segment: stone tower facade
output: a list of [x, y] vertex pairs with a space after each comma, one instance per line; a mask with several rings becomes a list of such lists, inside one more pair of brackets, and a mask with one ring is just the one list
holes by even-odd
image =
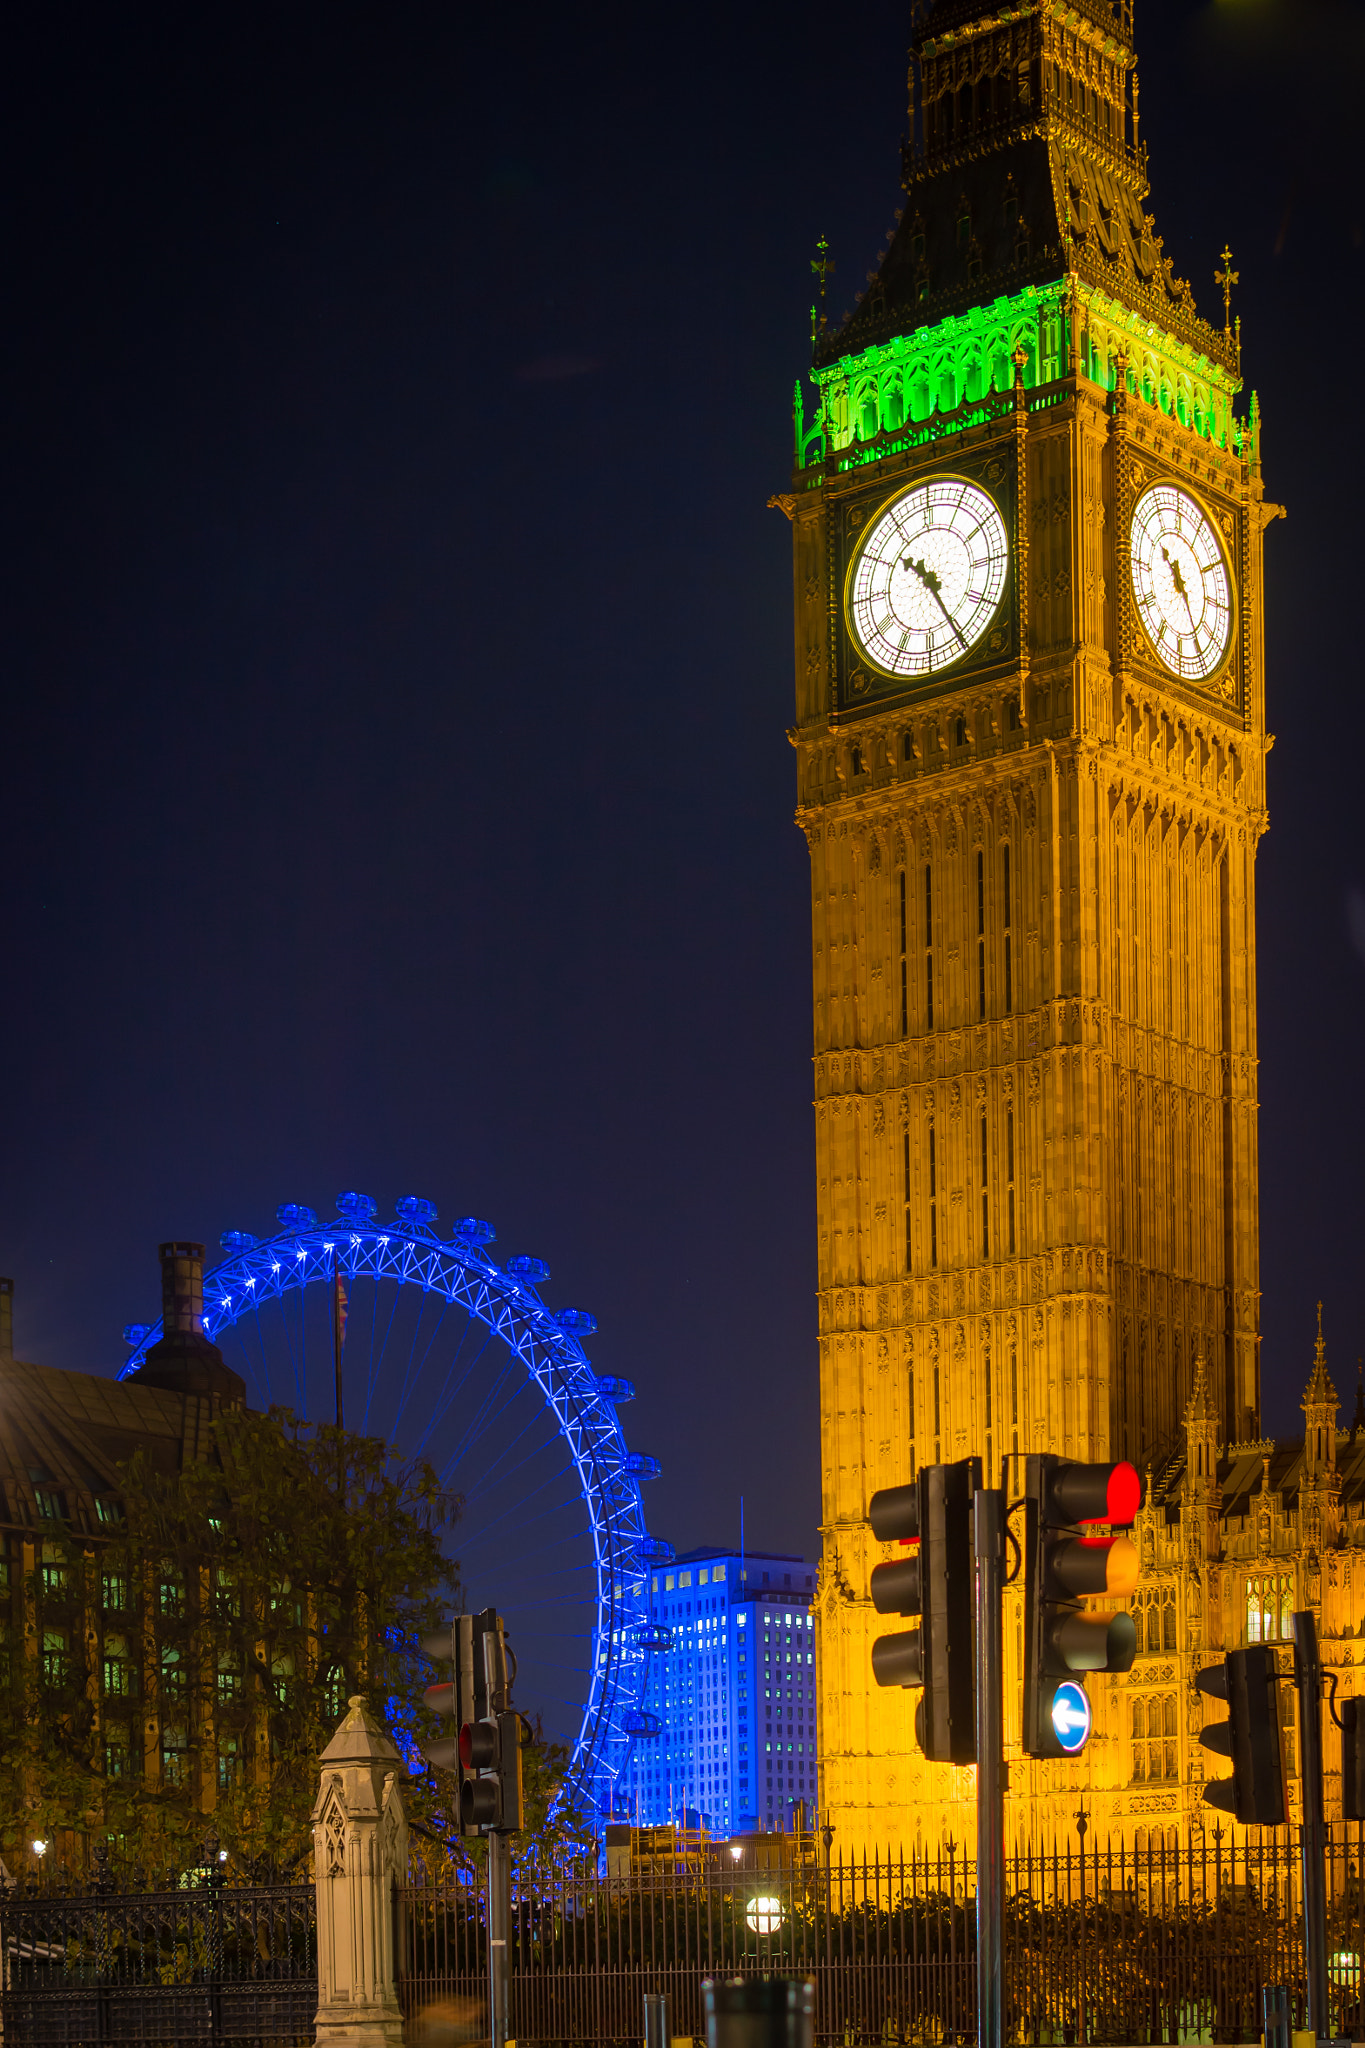
[[[911, 1840], [951, 1823], [951, 1773], [918, 1758], [906, 1699], [871, 1687], [868, 1573], [883, 1553], [864, 1524], [870, 1494], [929, 1463], [979, 1453], [991, 1472], [1033, 1450], [1162, 1467], [1179, 1454], [1192, 1401], [1220, 1445], [1259, 1438], [1254, 853], [1265, 823], [1261, 579], [1264, 502], [1257, 401], [1239, 417], [1240, 339], [1199, 317], [1143, 207], [1147, 182], [1127, 0], [1048, 0], [1026, 12], [939, 0], [913, 45], [904, 206], [852, 314], [815, 332], [813, 409], [797, 387], [793, 485], [781, 499], [794, 541], [798, 816], [811, 853], [824, 1550], [818, 1598], [822, 1796], [846, 1842]], [[1035, 1766], [1069, 1788], [1089, 1782], [1099, 1744], [1077, 1765]]]

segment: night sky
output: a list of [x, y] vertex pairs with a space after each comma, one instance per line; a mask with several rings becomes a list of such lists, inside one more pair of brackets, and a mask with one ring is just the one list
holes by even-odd
[[[806, 362], [811, 251], [823, 230], [837, 260], [833, 311], [848, 306], [898, 206], [908, 7], [521, 7], [59, 4], [10, 12], [6, 47], [3, 866], [4, 1015], [0, 1270], [14, 1275], [19, 1355], [102, 1372], [118, 1369], [123, 1323], [158, 1313], [157, 1241], [270, 1228], [277, 1202], [416, 1193], [498, 1225], [498, 1247], [548, 1258], [552, 1298], [596, 1312], [595, 1362], [638, 1382], [627, 1433], [666, 1466], [647, 1499], [652, 1527], [682, 1546], [737, 1539], [742, 1492], [750, 1546], [814, 1551], [818, 1490], [807, 868], [793, 811], [789, 527], [764, 501], [787, 483], [791, 386]], [[1365, 11], [1321, 0], [1138, 4], [1143, 109], [1158, 226], [1206, 316], [1222, 315], [1213, 273], [1226, 239], [1239, 269], [1245, 372], [1262, 399], [1267, 489], [1291, 514], [1267, 532], [1271, 830], [1259, 856], [1265, 1426], [1293, 1430], [1322, 1295], [1331, 1369], [1348, 1408], [1365, 1330], [1360, 1161], [1365, 1155], [1365, 857], [1359, 823], [1361, 530], [1355, 448], [1364, 206], [1356, 149]]]

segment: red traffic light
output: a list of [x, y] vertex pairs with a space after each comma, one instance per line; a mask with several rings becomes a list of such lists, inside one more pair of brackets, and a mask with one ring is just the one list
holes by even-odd
[[1039, 1452], [1026, 1460], [1024, 1561], [1025, 1623], [1022, 1746], [1026, 1755], [1044, 1758], [1079, 1753], [1089, 1738], [1090, 1710], [1083, 1691], [1067, 1674], [1129, 1671], [1137, 1649], [1136, 1625], [1128, 1613], [1086, 1613], [1079, 1604], [1086, 1599], [1121, 1599], [1133, 1593], [1140, 1575], [1139, 1549], [1127, 1534], [1096, 1536], [1080, 1532], [1099, 1523], [1122, 1529], [1132, 1525], [1144, 1500], [1144, 1483], [1132, 1463], [1082, 1463]]
[[453, 1715], [457, 1710], [456, 1687], [451, 1681], [432, 1685], [424, 1689], [423, 1696], [424, 1703], [429, 1711], [441, 1715]]
[[1076, 1524], [1105, 1523], [1127, 1528], [1135, 1521], [1144, 1499], [1144, 1483], [1136, 1468], [1126, 1460], [1111, 1464], [1060, 1463], [1051, 1480], [1047, 1498], [1049, 1517]]
[[465, 1771], [476, 1771], [496, 1768], [500, 1758], [499, 1730], [497, 1720], [489, 1719], [464, 1723], [460, 1729], [459, 1744], [460, 1761]]

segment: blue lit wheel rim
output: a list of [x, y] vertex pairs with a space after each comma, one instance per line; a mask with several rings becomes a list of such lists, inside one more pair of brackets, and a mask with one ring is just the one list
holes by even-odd
[[[657, 1460], [629, 1451], [615, 1405], [634, 1393], [629, 1381], [596, 1373], [580, 1341], [597, 1327], [585, 1310], [550, 1310], [541, 1295], [549, 1273], [541, 1259], [517, 1256], [499, 1267], [485, 1249], [495, 1232], [478, 1218], [460, 1220], [446, 1239], [436, 1236], [436, 1208], [422, 1198], [404, 1197], [392, 1222], [380, 1225], [369, 1196], [343, 1193], [329, 1224], [301, 1205], [281, 1205], [278, 1233], [263, 1240], [235, 1230], [223, 1234], [224, 1261], [204, 1274], [204, 1328], [246, 1380], [250, 1404], [278, 1402], [307, 1417], [311, 1381], [316, 1415], [333, 1418], [331, 1343], [309, 1347], [307, 1297], [311, 1293], [330, 1323], [332, 1280], [339, 1272], [350, 1296], [343, 1361], [347, 1427], [418, 1440], [401, 1448], [427, 1456], [438, 1425], [471, 1412], [456, 1405], [459, 1391], [492, 1347], [498, 1347], [478, 1386], [479, 1401], [441, 1475], [444, 1484], [501, 1418], [507, 1443], [493, 1462], [525, 1467], [552, 1442], [568, 1455], [561, 1473], [586, 1511], [586, 1561], [558, 1574], [587, 1573], [590, 1629], [583, 1637], [581, 1707], [565, 1789], [597, 1819], [614, 1811], [614, 1789], [650, 1718], [642, 1708], [648, 1656], [657, 1646], [646, 1593], [649, 1567], [672, 1556], [671, 1546], [648, 1535], [640, 1483], [659, 1474]], [[419, 1429], [420, 1389], [450, 1311], [464, 1319], [440, 1395]], [[118, 1377], [134, 1376], [163, 1331], [159, 1322], [126, 1329], [131, 1352]], [[406, 1361], [389, 1347], [403, 1304], [413, 1328]], [[527, 1502], [526, 1521], [532, 1526], [572, 1507], [568, 1496], [554, 1508]], [[401, 1373], [393, 1430], [374, 1427]], [[555, 1593], [553, 1563], [541, 1574], [552, 1590], [539, 1604], [569, 1606], [572, 1595]], [[475, 1606], [479, 1581], [466, 1576], [467, 1546], [456, 1539], [463, 1580]], [[534, 1429], [523, 1396], [540, 1416], [545, 1443], [523, 1448]], [[516, 1502], [477, 1539], [496, 1544]], [[484, 1335], [470, 1359], [460, 1365], [465, 1339], [475, 1327]], [[423, 1332], [428, 1300], [439, 1303], [434, 1332]], [[499, 1598], [517, 1640], [517, 1605]], [[387, 1316], [383, 1342], [376, 1343], [382, 1305]], [[357, 1327], [370, 1310], [368, 1344]], [[363, 1415], [352, 1407], [358, 1391], [364, 1395]]]

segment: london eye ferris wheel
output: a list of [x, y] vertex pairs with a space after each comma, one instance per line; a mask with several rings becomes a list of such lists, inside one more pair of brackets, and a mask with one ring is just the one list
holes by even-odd
[[[546, 1731], [571, 1746], [566, 1791], [598, 1822], [612, 1814], [634, 1746], [659, 1734], [659, 1722], [643, 1706], [649, 1657], [668, 1636], [650, 1617], [648, 1573], [673, 1555], [672, 1545], [648, 1534], [642, 1488], [661, 1471], [657, 1459], [629, 1450], [618, 1411], [635, 1393], [630, 1380], [596, 1372], [584, 1347], [597, 1323], [583, 1308], [548, 1306], [548, 1265], [530, 1254], [494, 1261], [492, 1225], [466, 1216], [441, 1235], [433, 1202], [406, 1195], [386, 1223], [367, 1194], [344, 1192], [329, 1222], [301, 1204], [281, 1204], [270, 1236], [229, 1229], [221, 1237], [223, 1260], [205, 1274], [203, 1327], [245, 1379], [253, 1406], [286, 1405], [302, 1418], [333, 1419], [335, 1366], [332, 1297], [338, 1277], [348, 1294], [339, 1366], [346, 1424], [426, 1459], [462, 1506], [450, 1539], [469, 1606], [496, 1605], [506, 1619], [518, 1653], [518, 1704], [541, 1714]], [[130, 1354], [118, 1376], [133, 1376], [163, 1332], [159, 1322], [126, 1327]]]

